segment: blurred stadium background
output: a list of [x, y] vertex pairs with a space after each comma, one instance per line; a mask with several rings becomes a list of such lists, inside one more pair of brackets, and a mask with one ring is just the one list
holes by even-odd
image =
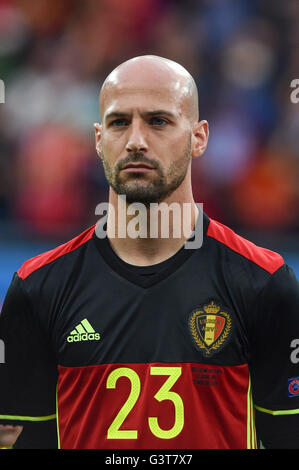
[[5, 82], [5, 103], [0, 105], [0, 305], [13, 273], [26, 259], [66, 241], [96, 222], [95, 207], [100, 201], [107, 201], [108, 191], [102, 167], [94, 148], [93, 123], [99, 120], [98, 94], [102, 81], [113, 68], [128, 58], [149, 53], [167, 57], [184, 65], [197, 80], [200, 96], [200, 116], [210, 122], [210, 139], [208, 148], [203, 158], [193, 163], [193, 183], [196, 201], [203, 202], [206, 213], [258, 244], [280, 252], [299, 276], [298, 208], [299, 192], [298, 178], [299, 160], [298, 144], [299, 124], [299, 106], [290, 101], [290, 82], [299, 76], [298, 44], [299, 40], [299, 0], [176, 0], [0, 0], [0, 78]]

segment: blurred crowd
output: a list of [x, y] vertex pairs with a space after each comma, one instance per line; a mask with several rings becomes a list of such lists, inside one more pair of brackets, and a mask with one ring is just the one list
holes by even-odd
[[65, 237], [96, 222], [95, 207], [100, 201], [107, 201], [108, 189], [102, 166], [94, 147], [93, 123], [99, 121], [98, 92], [105, 77], [118, 64], [136, 55], [154, 54], [175, 60], [187, 68], [196, 80], [199, 90], [200, 117], [209, 120], [211, 137], [204, 157], [193, 162], [193, 185], [196, 202], [203, 202], [205, 211], [212, 217], [235, 228], [286, 233], [298, 233], [299, 106], [290, 101], [290, 82], [299, 76], [299, 0], [176, 0], [0, 0], [0, 78], [5, 82], [5, 103], [0, 105], [0, 227], [16, 224], [42, 238]]

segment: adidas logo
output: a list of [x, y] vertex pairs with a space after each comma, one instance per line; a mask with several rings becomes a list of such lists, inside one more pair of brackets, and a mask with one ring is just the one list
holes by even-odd
[[76, 326], [74, 330], [71, 331], [69, 337], [68, 335], [67, 340], [69, 343], [74, 342], [85, 341], [100, 340], [100, 334], [95, 332], [95, 331], [87, 319], [85, 318]]

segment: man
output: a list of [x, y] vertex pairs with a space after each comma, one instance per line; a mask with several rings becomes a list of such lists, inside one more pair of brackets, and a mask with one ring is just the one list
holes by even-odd
[[[299, 336], [298, 283], [280, 255], [254, 245], [202, 213], [193, 200], [191, 181], [191, 160], [204, 154], [208, 140], [208, 123], [198, 117], [197, 90], [193, 79], [183, 67], [169, 60], [153, 56], [141, 56], [121, 64], [105, 79], [100, 96], [101, 124], [95, 124], [96, 150], [103, 163], [110, 190], [107, 223], [100, 222], [66, 244], [25, 262], [15, 275], [8, 292], [0, 319], [0, 333], [5, 345], [6, 361], [0, 368], [0, 414], [2, 423], [21, 424], [57, 419], [59, 448], [151, 449], [256, 448], [260, 438], [266, 448], [299, 448], [299, 370], [292, 344]], [[166, 222], [159, 214], [157, 236], [150, 236], [153, 209], [159, 204], [190, 210], [190, 230], [173, 233], [183, 225], [170, 216]], [[135, 214], [134, 207], [145, 207], [145, 218], [138, 220], [139, 230], [145, 230], [145, 235], [135, 238], [129, 229]], [[200, 246], [192, 245], [199, 231], [203, 235]], [[161, 235], [165, 224], [170, 226], [168, 239]], [[97, 236], [105, 231], [108, 237]]]

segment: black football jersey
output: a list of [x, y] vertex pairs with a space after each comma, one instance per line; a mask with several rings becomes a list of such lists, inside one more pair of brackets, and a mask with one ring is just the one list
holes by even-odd
[[[293, 273], [279, 254], [259, 247], [239, 236], [230, 229], [204, 215], [204, 233], [202, 247], [194, 249], [183, 248], [172, 257], [156, 266], [134, 267], [120, 260], [111, 248], [108, 239], [98, 239], [94, 225], [72, 240], [52, 250], [26, 261], [14, 275], [5, 300], [0, 318], [0, 337], [5, 347], [5, 360], [0, 366], [0, 423], [34, 423], [57, 420], [58, 448], [150, 449], [250, 449], [258, 447], [255, 413], [273, 417], [291, 417], [294, 432], [298, 435], [299, 421], [299, 378], [298, 361], [291, 359], [291, 342], [299, 336], [298, 283]], [[280, 424], [281, 433], [286, 435], [290, 430], [287, 420]], [[258, 430], [263, 440], [263, 423]]]

